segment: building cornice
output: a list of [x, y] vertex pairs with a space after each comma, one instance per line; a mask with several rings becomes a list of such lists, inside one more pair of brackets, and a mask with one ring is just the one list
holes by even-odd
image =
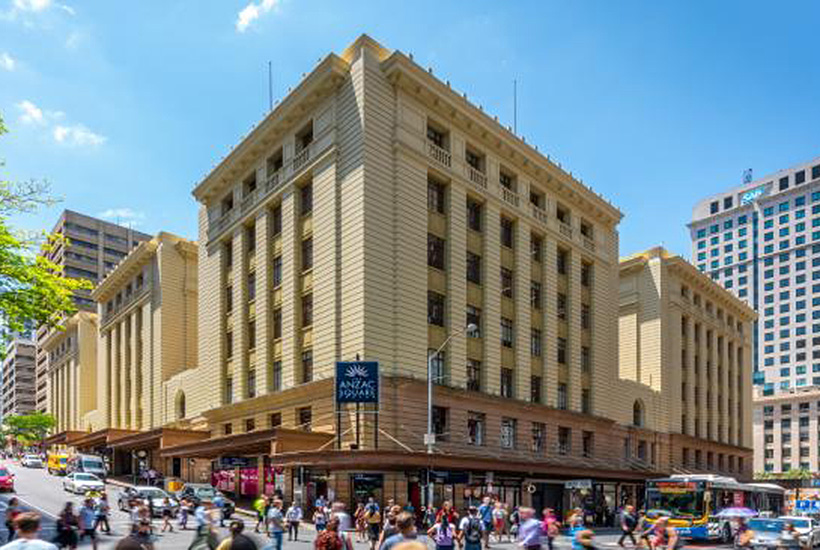
[[510, 166], [514, 166], [544, 187], [553, 191], [568, 203], [573, 204], [612, 229], [624, 217], [621, 211], [548, 158], [473, 104], [419, 66], [402, 52], [394, 52], [382, 64], [382, 69], [390, 82], [433, 110], [447, 120], [457, 125], [500, 157]]
[[278, 141], [315, 106], [333, 94], [349, 74], [349, 64], [342, 58], [334, 54], [329, 54], [283, 100], [242, 138], [238, 145], [233, 148], [194, 189], [192, 193], [198, 202], [205, 204], [234, 184], [238, 178]]

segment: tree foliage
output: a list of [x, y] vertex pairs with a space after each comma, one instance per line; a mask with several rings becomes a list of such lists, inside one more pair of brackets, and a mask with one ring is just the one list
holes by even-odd
[[54, 427], [56, 422], [53, 416], [49, 414], [37, 412], [27, 414], [10, 416], [5, 418], [3, 424], [3, 430], [7, 436], [9, 436], [24, 444], [29, 445], [41, 443]]
[[[53, 204], [55, 200], [50, 196], [48, 183], [33, 180], [18, 182], [8, 181], [0, 171], [0, 324], [7, 335], [25, 330], [27, 322], [40, 326], [59, 327], [63, 319], [77, 311], [72, 299], [73, 291], [91, 286], [88, 281], [65, 277], [62, 267], [47, 259], [44, 255], [60, 246], [66, 246], [65, 238], [60, 235], [42, 235], [38, 238], [24, 235], [14, 230], [9, 224], [8, 219], [10, 215], [33, 212], [41, 206]], [[7, 131], [0, 115], [0, 137]], [[5, 166], [0, 160], [0, 170]]]

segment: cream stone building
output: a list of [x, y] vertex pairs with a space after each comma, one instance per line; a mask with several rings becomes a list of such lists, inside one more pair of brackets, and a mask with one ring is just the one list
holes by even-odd
[[815, 471], [820, 469], [820, 390], [816, 387], [794, 388], [771, 395], [765, 395], [764, 390], [758, 389], [754, 405], [754, 473], [764, 473], [772, 475], [782, 474], [794, 470]]
[[634, 423], [644, 425], [654, 431], [668, 434], [671, 465], [678, 471], [720, 472], [749, 479], [752, 472], [752, 327], [757, 315], [751, 308], [679, 256], [669, 254], [665, 249], [658, 247], [625, 258], [620, 265], [619, 344], [619, 376], [625, 386], [623, 394], [637, 397], [633, 403]]
[[185, 418], [186, 414], [181, 380], [197, 366], [197, 244], [169, 233], [162, 232], [153, 238], [140, 244], [93, 290], [92, 297], [98, 303], [99, 326], [98, 360], [100, 387], [99, 409], [107, 428], [134, 430], [151, 430]]
[[97, 315], [91, 312], [79, 311], [64, 323], [65, 330], [52, 330], [40, 344], [43, 353], [47, 354], [48, 368], [48, 412], [56, 418], [55, 431], [64, 433], [98, 429], [103, 426], [103, 420], [95, 413], [98, 406], [97, 352]]

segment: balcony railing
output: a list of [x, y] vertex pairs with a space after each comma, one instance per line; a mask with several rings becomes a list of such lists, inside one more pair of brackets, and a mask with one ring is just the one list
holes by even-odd
[[591, 251], [594, 252], [596, 248], [595, 246], [595, 242], [591, 239], [587, 237], [583, 237], [583, 244], [586, 249]]
[[531, 211], [532, 215], [535, 219], [541, 223], [546, 224], [548, 223], [548, 215], [546, 211], [534, 204], [531, 204]]
[[499, 185], [500, 192], [503, 199], [508, 203], [514, 206], [519, 207], [519, 198], [518, 194], [511, 190], [503, 186]]
[[243, 198], [241, 204], [241, 209], [243, 213], [245, 212], [255, 203], [257, 195], [257, 190], [256, 189], [246, 194]]
[[428, 155], [439, 163], [449, 168], [452, 166], [452, 158], [450, 153], [444, 149], [436, 145], [435, 143], [428, 141]]
[[487, 175], [471, 166], [467, 166], [468, 177], [470, 181], [481, 187], [486, 189], [487, 185]]
[[301, 151], [295, 155], [292, 161], [293, 171], [298, 171], [308, 163], [310, 159], [310, 147], [308, 146]]
[[568, 238], [572, 238], [573, 234], [573, 230], [571, 226], [568, 224], [564, 222], [559, 222], [559, 230], [561, 234]]
[[284, 168], [280, 168], [268, 177], [266, 184], [266, 191], [268, 192], [272, 191], [278, 187], [284, 180], [283, 174]]

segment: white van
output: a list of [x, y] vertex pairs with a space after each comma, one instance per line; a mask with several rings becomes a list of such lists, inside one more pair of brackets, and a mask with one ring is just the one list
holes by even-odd
[[86, 473], [93, 474], [104, 480], [106, 476], [107, 472], [104, 461], [101, 456], [86, 454], [77, 454], [69, 458], [67, 469], [68, 473]]

